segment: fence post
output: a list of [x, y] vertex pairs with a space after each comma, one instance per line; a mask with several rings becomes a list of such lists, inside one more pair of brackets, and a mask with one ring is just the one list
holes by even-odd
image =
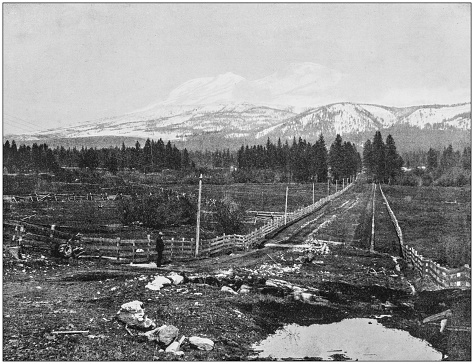
[[21, 225], [19, 230], [18, 243], [18, 247], [20, 254], [23, 254], [23, 245], [22, 247], [23, 234], [25, 230], [24, 226], [22, 225]]
[[12, 243], [15, 243], [17, 232], [18, 234], [19, 229], [19, 225], [16, 225], [14, 231], [12, 238]]
[[151, 237], [149, 233], [147, 236], [148, 243], [147, 241], [147, 260], [150, 261], [150, 257], [151, 253], [150, 255], [151, 245]]
[[120, 259], [120, 240], [121, 240], [119, 236], [118, 238], [116, 238], [117, 254], [117, 261], [121, 260]]
[[135, 260], [136, 248], [136, 243], [134, 239], [132, 242], [133, 255], [132, 253], [132, 262], [133, 264]]

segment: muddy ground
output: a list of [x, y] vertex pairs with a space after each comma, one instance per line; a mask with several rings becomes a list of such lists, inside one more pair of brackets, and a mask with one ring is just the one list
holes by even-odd
[[[387, 327], [398, 328], [428, 342], [449, 360], [471, 360], [470, 331], [453, 330], [470, 326], [470, 291], [452, 290], [422, 291], [433, 284], [421, 280], [399, 261], [393, 260], [390, 246], [385, 246], [385, 252], [369, 252], [366, 246], [367, 220], [371, 218], [367, 208], [369, 202], [367, 186], [362, 185], [293, 225], [268, 239], [265, 243], [284, 244], [279, 247], [261, 245], [260, 249], [186, 262], [171, 262], [159, 269], [143, 268], [98, 261], [62, 261], [31, 253], [26, 261], [16, 261], [4, 251], [3, 272], [3, 360], [101, 360], [157, 360], [212, 361], [257, 359], [251, 347], [289, 322], [304, 325], [333, 323], [348, 318], [375, 318]], [[128, 331], [115, 317], [122, 304], [134, 300], [143, 301], [146, 314], [159, 325], [173, 325], [180, 329], [180, 335], [207, 337], [215, 342], [213, 351], [199, 351], [185, 342], [182, 347], [183, 356], [161, 352], [158, 344], [146, 341], [135, 328]], [[299, 248], [311, 234], [341, 244], [329, 244], [329, 254], [310, 256]], [[158, 274], [165, 275], [173, 270], [187, 277], [184, 283], [152, 291], [144, 287]], [[448, 309], [454, 312], [447, 329], [441, 334], [439, 322], [422, 324], [424, 318]], [[312, 294], [312, 300], [303, 303], [295, 294], [295, 285]], [[88, 330], [88, 335], [52, 335], [53, 330]], [[225, 285], [236, 291], [244, 284], [250, 286], [250, 292], [236, 294], [220, 290]], [[402, 270], [397, 270], [396, 261]]]

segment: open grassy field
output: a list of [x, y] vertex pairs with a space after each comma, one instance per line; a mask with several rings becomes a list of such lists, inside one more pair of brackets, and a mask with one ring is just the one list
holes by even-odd
[[[68, 228], [72, 231], [105, 237], [118, 236], [122, 238], [146, 238], [146, 229], [137, 227], [114, 229], [110, 227], [121, 223], [120, 201], [84, 201], [61, 201], [23, 202], [10, 204], [9, 210], [4, 212], [4, 219], [21, 220], [32, 223], [50, 225], [54, 224], [63, 228]], [[202, 201], [218, 200], [226, 196], [230, 197], [248, 211], [257, 210], [262, 211], [284, 212], [286, 187], [289, 186], [288, 201], [288, 212], [311, 204], [313, 200], [312, 184], [243, 184], [217, 185], [203, 184], [202, 193]], [[159, 190], [164, 188], [196, 196], [198, 192], [198, 185], [167, 185], [147, 186], [148, 191]], [[166, 233], [172, 236], [183, 237], [193, 237], [195, 233], [195, 226], [181, 226], [177, 227], [170, 227]], [[327, 184], [315, 184], [315, 201], [327, 196]], [[260, 226], [263, 222], [254, 220], [255, 214], [250, 213], [246, 225], [246, 230], [250, 231]], [[331, 186], [331, 193], [335, 193], [335, 186]], [[109, 191], [110, 194], [118, 191]], [[83, 192], [88, 193], [87, 189]]]
[[[228, 196], [241, 205], [246, 210], [251, 210], [280, 212], [284, 212], [286, 188], [288, 185], [288, 212], [293, 211], [299, 208], [312, 204], [312, 184], [292, 184], [278, 183], [266, 184], [246, 183], [242, 184], [214, 185], [208, 184], [202, 184], [202, 198], [213, 199], [219, 199]], [[327, 184], [318, 182], [315, 186], [315, 202], [327, 196]], [[197, 185], [174, 185], [170, 188], [181, 192], [192, 193], [197, 193], [198, 189]], [[331, 186], [330, 194], [335, 192], [335, 186]]]
[[419, 187], [397, 186], [382, 186], [384, 192], [398, 220], [403, 233], [405, 243], [415, 248], [420, 254], [432, 258], [441, 264], [453, 267], [470, 264], [471, 256], [471, 187]]

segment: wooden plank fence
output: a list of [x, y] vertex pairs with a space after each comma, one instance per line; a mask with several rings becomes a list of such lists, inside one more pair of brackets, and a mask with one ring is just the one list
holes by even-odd
[[11, 203], [28, 202], [37, 202], [56, 201], [60, 202], [71, 201], [98, 201], [113, 200], [130, 199], [133, 197], [131, 195], [119, 194], [109, 194], [105, 193], [101, 194], [93, 194], [91, 193], [82, 195], [76, 194], [63, 194], [50, 193], [46, 194], [35, 194], [23, 196], [11, 195], [3, 195], [3, 201]]
[[[56, 230], [54, 225], [50, 228], [21, 221], [4, 221], [4, 226], [15, 227], [14, 240], [23, 247], [42, 250], [51, 249], [51, 242], [64, 242], [70, 239], [75, 239], [74, 245], [83, 246], [86, 256], [93, 256], [111, 259], [121, 262], [153, 261], [156, 256], [155, 244], [149, 236], [145, 239], [132, 239], [128, 240], [117, 238], [110, 238], [78, 236]], [[247, 250], [260, 242], [268, 234], [285, 225], [285, 216], [277, 216], [259, 228], [246, 235], [225, 235], [201, 241], [200, 246], [199, 257], [240, 250]], [[165, 247], [164, 256], [172, 260], [189, 259], [195, 258], [195, 251], [196, 243], [194, 239], [176, 238], [164, 238]], [[317, 209], [329, 201], [339, 196], [354, 185], [350, 184], [343, 189], [308, 206], [287, 214], [287, 225]]]
[[445, 288], [471, 288], [471, 268], [467, 266], [461, 268], [451, 269], [446, 268], [436, 263], [430, 259], [426, 258], [421, 255], [413, 248], [404, 243], [403, 234], [396, 217], [388, 202], [388, 201], [379, 183], [379, 187], [387, 209], [391, 218], [391, 220], [396, 230], [404, 259], [407, 263], [412, 264], [413, 268], [422, 276], [428, 276], [435, 280], [440, 285]]

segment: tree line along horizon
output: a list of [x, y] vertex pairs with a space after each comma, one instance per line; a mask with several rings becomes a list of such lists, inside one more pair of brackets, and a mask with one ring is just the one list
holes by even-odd
[[[426, 152], [421, 151], [406, 153], [402, 159], [397, 150], [394, 138], [389, 134], [384, 142], [380, 131], [376, 131], [373, 140], [368, 139], [363, 145], [362, 158], [354, 143], [346, 141], [338, 134], [328, 149], [322, 133], [313, 144], [301, 138], [294, 137], [290, 144], [287, 138], [283, 144], [280, 138], [273, 144], [268, 137], [266, 145], [242, 145], [239, 150], [232, 152], [228, 149], [209, 151], [189, 151], [185, 148], [181, 150], [169, 141], [147, 139], [143, 148], [137, 140], [134, 147], [127, 147], [123, 142], [121, 147], [86, 148], [65, 148], [61, 146], [52, 149], [46, 143], [17, 146], [15, 141], [6, 141], [3, 146], [3, 165], [5, 173], [50, 172], [57, 173], [64, 172], [64, 167], [75, 167], [80, 169], [93, 171], [102, 168], [114, 174], [120, 171], [134, 169], [144, 173], [161, 171], [165, 169], [181, 171], [187, 173], [205, 173], [212, 169], [226, 169], [232, 174], [233, 182], [269, 182], [275, 179], [275, 174], [280, 174], [280, 181], [307, 182], [326, 182], [328, 178], [334, 182], [353, 176], [362, 170], [366, 173], [370, 180], [383, 183], [415, 185], [429, 185], [438, 182], [439, 185], [464, 185], [470, 183], [471, 147], [466, 147], [462, 152], [453, 150], [451, 144], [441, 152], [431, 148]], [[410, 171], [409, 166], [422, 162], [425, 168], [415, 168]]]

